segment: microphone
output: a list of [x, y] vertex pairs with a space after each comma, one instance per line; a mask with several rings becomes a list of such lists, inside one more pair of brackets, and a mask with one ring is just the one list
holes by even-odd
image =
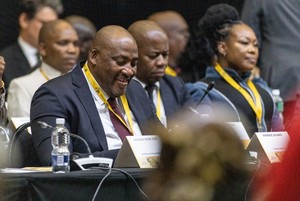
[[198, 106], [199, 106], [202, 101], [206, 96], [213, 88], [215, 84], [214, 80], [213, 82], [212, 80], [208, 85], [204, 93], [197, 103], [194, 108], [190, 107], [189, 106], [189, 110], [193, 112], [194, 114], [198, 115], [202, 116], [206, 114], [202, 114], [200, 115], [198, 111], [196, 110]]
[[200, 105], [200, 104], [202, 101], [206, 96], [209, 92], [211, 90], [212, 90], [215, 84], [214, 80], [213, 82], [212, 80], [208, 85], [205, 91], [205, 92], [200, 99], [196, 105], [195, 109], [196, 108]]
[[[87, 151], [89, 155], [89, 157], [93, 157], [91, 150], [87, 142], [81, 137], [72, 133], [69, 133], [71, 137], [79, 139], [81, 141], [85, 144]], [[54, 128], [54, 127], [44, 122], [40, 121], [36, 122], [43, 128], [47, 128], [53, 130]]]
[[[70, 167], [72, 171], [75, 170], [86, 170], [92, 168], [100, 168], [98, 167], [105, 168], [110, 168], [112, 167], [113, 159], [109, 158], [99, 157], [95, 157], [93, 156], [90, 148], [86, 140], [83, 138], [75, 134], [71, 133], [69, 133], [71, 137], [78, 139], [84, 143], [88, 152], [89, 156], [88, 158], [79, 158], [78, 154], [77, 157], [78, 158], [72, 158], [72, 160], [70, 160]], [[38, 124], [43, 128], [49, 129], [53, 130], [55, 128], [45, 122], [39, 121], [37, 121], [37, 125]]]

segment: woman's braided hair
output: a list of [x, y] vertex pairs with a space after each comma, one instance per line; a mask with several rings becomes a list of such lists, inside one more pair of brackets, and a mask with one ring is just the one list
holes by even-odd
[[203, 78], [206, 67], [211, 65], [213, 58], [218, 54], [217, 49], [217, 42], [224, 40], [228, 36], [230, 28], [235, 24], [241, 24], [240, 17], [238, 11], [233, 7], [227, 4], [219, 4], [209, 7], [205, 14], [199, 21], [196, 28], [192, 33], [185, 50], [180, 61], [180, 66], [184, 69], [191, 68], [198, 69], [198, 72], [202, 72], [202, 76]]

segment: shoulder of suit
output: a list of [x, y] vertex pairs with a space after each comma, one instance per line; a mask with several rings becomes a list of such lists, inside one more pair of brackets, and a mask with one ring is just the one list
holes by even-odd
[[[32, 72], [28, 74], [15, 78], [11, 81], [12, 83], [15, 82], [22, 82], [26, 81], [27, 83], [27, 81], [34, 82], [34, 78], [35, 78], [40, 75], [39, 69], [37, 69]], [[40, 77], [42, 77], [41, 75]]]
[[207, 83], [200, 81], [198, 81], [194, 83], [187, 83], [185, 84], [186, 88], [190, 91], [195, 91], [199, 90], [201, 91], [206, 90], [206, 89], [208, 85]]
[[21, 50], [21, 49], [17, 42], [15, 43], [14, 43], [1, 49], [0, 53], [3, 57], [5, 55], [10, 56], [10, 55], [6, 55], [9, 53], [13, 52], [15, 53], [11, 55], [12, 57], [16, 52], [17, 50]]
[[176, 77], [165, 74], [162, 78], [162, 80], [163, 80], [168, 83], [173, 84], [185, 85], [184, 84], [184, 80], [183, 82], [182, 78], [178, 77], [178, 76]]
[[142, 88], [143, 89], [142, 85], [136, 80], [135, 79], [131, 79], [128, 85], [129, 88]]

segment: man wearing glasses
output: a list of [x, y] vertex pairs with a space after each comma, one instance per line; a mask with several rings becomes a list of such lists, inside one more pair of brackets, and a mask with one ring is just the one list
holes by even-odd
[[8, 88], [10, 81], [14, 78], [19, 77], [28, 73], [32, 71], [32, 69], [40, 65], [40, 61], [38, 53], [38, 38], [39, 32], [41, 28], [44, 23], [58, 18], [58, 14], [62, 11], [62, 5], [60, 0], [21, 0], [19, 6], [19, 15], [18, 19], [19, 25], [19, 35], [17, 41], [11, 45], [1, 50], [0, 53], [5, 59], [6, 63], [6, 70], [3, 76], [3, 80]]

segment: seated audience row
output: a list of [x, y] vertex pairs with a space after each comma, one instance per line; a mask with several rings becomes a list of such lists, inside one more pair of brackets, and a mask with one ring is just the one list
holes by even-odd
[[[115, 159], [125, 137], [131, 135], [159, 134], [163, 143], [160, 165], [157, 172], [148, 184], [147, 189], [153, 196], [153, 200], [177, 200], [187, 196], [192, 200], [226, 200], [243, 199], [249, 174], [245, 160], [246, 156], [241, 143], [236, 134], [229, 128], [214, 124], [200, 127], [201, 121], [200, 114], [208, 113], [212, 119], [224, 117], [223, 121], [242, 121], [250, 138], [255, 132], [283, 130], [283, 126], [277, 111], [269, 88], [262, 79], [250, 79], [251, 70], [255, 67], [259, 55], [257, 39], [252, 29], [241, 21], [236, 10], [227, 4], [219, 4], [208, 9], [203, 18], [199, 21], [197, 39], [196, 52], [206, 69], [205, 77], [197, 82], [185, 84], [181, 78], [176, 76], [176, 70], [169, 75], [167, 68], [178, 69], [178, 58], [188, 38], [187, 27], [184, 20], [174, 12], [164, 12], [152, 15], [148, 19], [134, 22], [127, 30], [120, 26], [112, 25], [106, 26], [95, 33], [94, 26], [76, 15], [65, 19], [55, 19], [45, 22], [39, 33], [39, 52], [42, 58], [42, 64], [30, 74], [12, 80], [8, 92], [8, 117], [30, 116], [34, 146], [42, 166], [51, 165], [51, 131], [40, 127], [37, 121], [42, 121], [54, 126], [56, 118], [64, 118], [68, 129], [86, 140], [95, 156], [109, 157]], [[166, 19], [180, 19], [182, 36], [180, 47], [176, 47], [170, 32], [172, 28], [166, 25]], [[4, 103], [5, 89], [2, 77], [5, 66], [4, 58], [0, 56], [1, 125], [6, 125], [6, 109]], [[76, 139], [71, 139], [70, 149], [73, 156], [87, 156], [85, 144]], [[184, 115], [184, 120], [175, 123], [176, 127], [171, 121], [179, 114]], [[89, 29], [77, 24], [78, 20], [83, 20]], [[211, 91], [207, 90], [208, 85], [214, 81], [215, 85]], [[84, 43], [83, 49], [79, 49], [79, 43]], [[86, 30], [87, 37], [80, 34]], [[194, 41], [190, 40], [187, 50]], [[80, 62], [76, 65], [80, 54]]]
[[[95, 38], [86, 63], [82, 61], [72, 72], [67, 73], [74, 67], [79, 54], [78, 37], [71, 25], [62, 20], [55, 20], [45, 24], [41, 30], [39, 38], [39, 47], [43, 62], [42, 66], [29, 75], [13, 80], [8, 95], [8, 104], [11, 111], [20, 109], [20, 113], [9, 113], [9, 117], [20, 116], [29, 116], [29, 105], [33, 96], [30, 115], [32, 123], [41, 120], [53, 125], [56, 117], [62, 117], [66, 119], [67, 125], [71, 132], [83, 136], [87, 136], [94, 151], [113, 157], [121, 146], [123, 137], [116, 129], [112, 119], [117, 115], [117, 119], [122, 123], [125, 134], [151, 134], [150, 130], [144, 129], [144, 125], [150, 118], [158, 123], [157, 118], [166, 128], [171, 117], [182, 108], [195, 107], [189, 94], [191, 93], [195, 102], [199, 102], [205, 92], [207, 85], [212, 81], [216, 82], [216, 86], [205, 98], [204, 102], [200, 104], [198, 113], [203, 113], [201, 105], [208, 103], [213, 112], [209, 115], [222, 115], [223, 110], [217, 111], [220, 107], [211, 107], [220, 104], [226, 108], [226, 116], [232, 116], [225, 121], [242, 121], [250, 137], [257, 131], [267, 131], [273, 129], [282, 129], [273, 101], [265, 85], [257, 84], [249, 79], [250, 70], [255, 66], [258, 57], [258, 53], [256, 37], [251, 29], [240, 21], [237, 11], [229, 6], [222, 4], [209, 9], [199, 24], [202, 35], [198, 35], [199, 39], [208, 42], [207, 46], [213, 49], [202, 49], [204, 55], [211, 55], [207, 59], [213, 67], [208, 67], [207, 76], [203, 81], [192, 84], [187, 84], [188, 92], [181, 78], [165, 75], [165, 70], [168, 64], [168, 57], [170, 52], [167, 34], [155, 22], [148, 20], [137, 21], [128, 28], [129, 33], [121, 27], [115, 26], [108, 26], [100, 30]], [[50, 141], [50, 133], [40, 136], [39, 132], [47, 133], [37, 126], [33, 125], [33, 137], [36, 148], [40, 154], [43, 164], [49, 164], [51, 147]], [[141, 102], [145, 97], [147, 101], [140, 104], [146, 106], [149, 102], [149, 107], [139, 108], [135, 111], [139, 104], [131, 104], [130, 90], [126, 91], [127, 85], [131, 88], [141, 88], [143, 97], [137, 99]], [[113, 111], [115, 106], [111, 106], [109, 97], [117, 99], [122, 114], [111, 115], [109, 111]], [[73, 140], [73, 152], [85, 152], [80, 144]], [[86, 94], [81, 96], [75, 89], [82, 88], [81, 84], [85, 86]], [[104, 126], [91, 126], [96, 123], [94, 115], [98, 117], [98, 123], [104, 121]], [[67, 74], [61, 78], [48, 82], [48, 80], [66, 73]], [[131, 42], [126, 45], [116, 48], [117, 45], [122, 45], [132, 36]], [[88, 132], [83, 132], [90, 126], [94, 127]], [[87, 116], [94, 120], [90, 122], [85, 120]], [[236, 86], [241, 86], [243, 90], [238, 91]], [[137, 87], [137, 80], [143, 87]], [[107, 34], [116, 31], [111, 37]], [[222, 15], [217, 16], [223, 8]], [[145, 114], [137, 113], [142, 110]], [[156, 19], [152, 15], [149, 19]], [[36, 80], [31, 83], [27, 80]], [[140, 93], [136, 89], [134, 93]], [[102, 69], [100, 74], [98, 68]], [[154, 118], [151, 114], [156, 114]], [[100, 137], [99, 133], [104, 133]], [[36, 82], [37, 78], [40, 82]]]

